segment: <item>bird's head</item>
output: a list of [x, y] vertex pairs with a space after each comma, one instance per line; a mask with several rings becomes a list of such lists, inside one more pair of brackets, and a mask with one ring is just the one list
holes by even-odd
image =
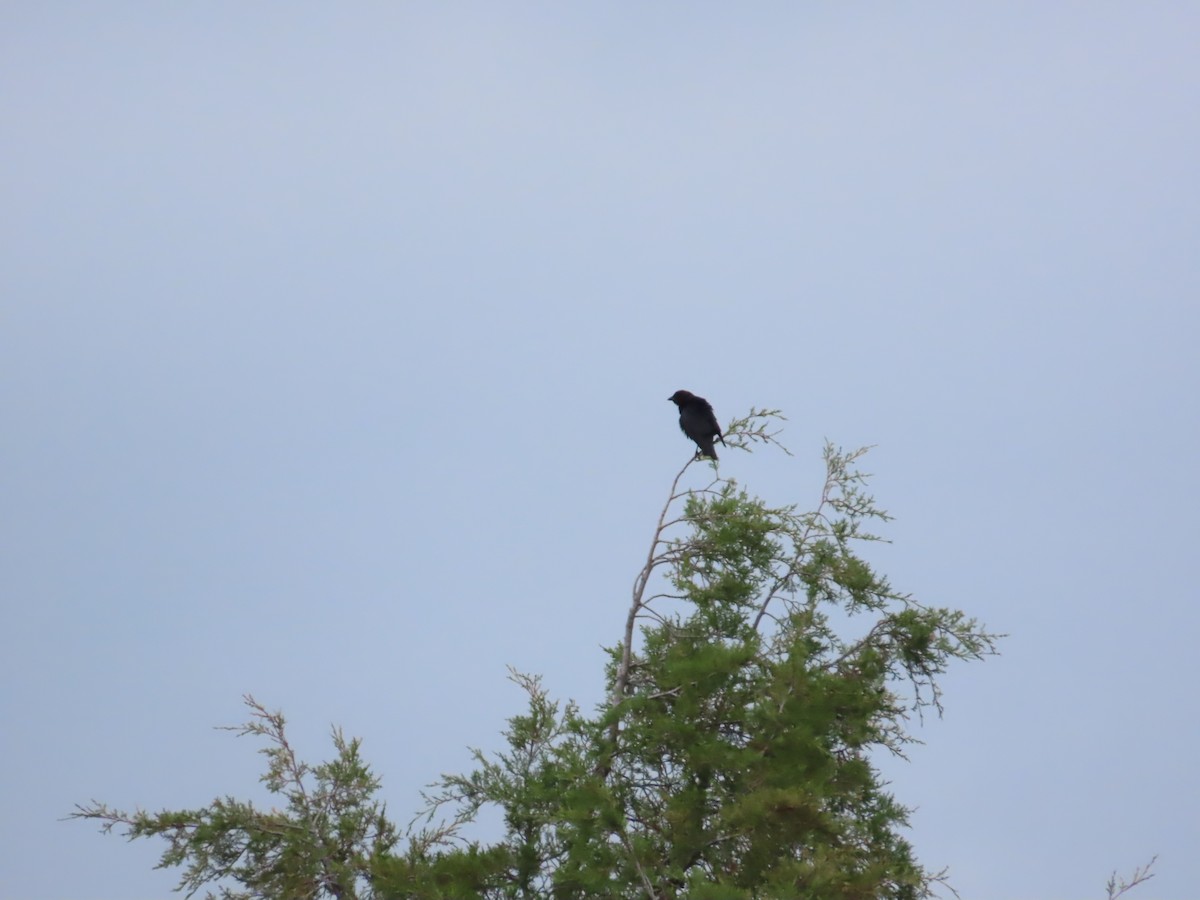
[[677, 390], [671, 397], [667, 398], [669, 402], [674, 402], [677, 406], [681, 406], [688, 401], [694, 398], [695, 395], [688, 391], [684, 390]]

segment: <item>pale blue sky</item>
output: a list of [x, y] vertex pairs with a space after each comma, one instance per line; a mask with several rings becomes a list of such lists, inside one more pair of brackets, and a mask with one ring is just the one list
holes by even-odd
[[1191, 898], [1198, 880], [1195, 543], [1200, 235], [1200, 9], [1178, 3], [661, 4], [116, 4], [5, 4], [0, 32], [0, 580], [3, 644], [0, 899], [134, 900], [167, 895], [176, 873], [151, 871], [160, 846], [124, 842], [59, 818], [90, 797], [125, 806], [200, 806], [219, 793], [258, 797], [256, 746], [210, 728], [241, 721], [243, 692], [286, 711], [303, 754], [324, 759], [331, 722], [362, 738], [395, 818], [405, 820], [423, 783], [469, 764], [468, 746], [498, 747], [500, 727], [522, 702], [504, 666], [541, 673], [552, 692], [590, 705], [602, 696], [602, 646], [618, 640], [632, 582], [669, 481], [689, 451], [665, 397], [682, 387], [709, 397], [723, 420], [757, 405], [783, 408], [794, 457], [729, 454], [722, 471], [773, 502], [812, 501], [819, 487], [821, 442], [878, 445], [867, 460], [879, 501], [898, 517], [873, 557], [896, 586], [931, 604], [958, 606], [1008, 634], [1002, 657], [949, 672], [944, 720], [927, 724], [908, 764], [887, 766], [898, 798], [916, 806], [912, 842], [970, 900], [1103, 897], [1104, 878], [1160, 854], [1157, 876], [1137, 898]]

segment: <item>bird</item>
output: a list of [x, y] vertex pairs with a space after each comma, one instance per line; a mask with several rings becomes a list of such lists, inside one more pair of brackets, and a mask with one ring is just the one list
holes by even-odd
[[708, 401], [685, 390], [677, 390], [667, 401], [675, 403], [680, 413], [679, 423], [681, 431], [698, 446], [697, 455], [717, 460], [714, 444], [714, 438], [725, 444], [721, 431], [713, 410]]

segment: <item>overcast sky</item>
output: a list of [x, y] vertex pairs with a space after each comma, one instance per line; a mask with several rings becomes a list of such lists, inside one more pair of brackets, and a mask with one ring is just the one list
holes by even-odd
[[504, 666], [542, 674], [551, 693], [590, 706], [602, 697], [603, 646], [618, 641], [632, 583], [671, 478], [690, 452], [665, 398], [681, 387], [709, 397], [722, 421], [758, 405], [782, 408], [793, 453], [726, 454], [721, 472], [774, 503], [816, 501], [822, 442], [877, 445], [866, 460], [876, 496], [897, 518], [871, 557], [899, 590], [976, 615], [1006, 638], [1000, 658], [954, 667], [945, 678], [946, 718], [926, 723], [908, 764], [886, 764], [897, 798], [916, 807], [911, 836], [919, 858], [972, 900], [1104, 897], [1104, 879], [1159, 855], [1158, 876], [1134, 898], [1195, 897], [1198, 789], [1196, 543], [1200, 286], [1200, 7], [1150, 2], [846, 4], [576, 3], [6, 3], [0, 16], [0, 667], [0, 896], [5, 900], [137, 900], [168, 895], [178, 872], [152, 870], [162, 847], [128, 843], [61, 817], [92, 797], [122, 807], [197, 807], [222, 794], [259, 798], [257, 745], [210, 727], [242, 721], [244, 692], [287, 714], [302, 755], [326, 759], [332, 723], [362, 738], [394, 818], [406, 822], [422, 785], [470, 763], [468, 747], [497, 748], [504, 719], [523, 708]]

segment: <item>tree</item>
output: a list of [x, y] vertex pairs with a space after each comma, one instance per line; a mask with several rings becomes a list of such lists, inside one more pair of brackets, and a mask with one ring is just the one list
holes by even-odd
[[[100, 820], [105, 833], [121, 825], [130, 839], [159, 836], [168, 842], [158, 867], [186, 866], [178, 887], [190, 896], [206, 885], [217, 886], [217, 896], [230, 900], [256, 898], [351, 898], [370, 895], [373, 865], [392, 851], [399, 837], [383, 806], [372, 798], [381, 783], [359, 757], [360, 740], [347, 741], [336, 728], [332, 735], [338, 757], [314, 768], [299, 760], [287, 739], [283, 714], [267, 710], [248, 694], [244, 699], [252, 719], [243, 726], [222, 729], [265, 738], [268, 745], [260, 750], [268, 759], [267, 772], [261, 779], [271, 793], [285, 798], [285, 809], [258, 810], [253, 804], [226, 796], [199, 810], [124, 813], [97, 802], [78, 807], [71, 817]], [[238, 882], [244, 889], [235, 891], [227, 882]]]
[[[928, 896], [942, 875], [922, 868], [904, 836], [908, 811], [891, 796], [871, 760], [874, 752], [905, 753], [912, 716], [941, 711], [940, 677], [953, 660], [979, 659], [994, 652], [997, 637], [958, 610], [928, 607], [891, 587], [861, 553], [874, 540], [870, 523], [889, 519], [865, 491], [866, 477], [856, 468], [865, 451], [825, 447], [826, 480], [813, 510], [768, 505], [703, 463], [690, 459], [675, 477], [635, 584], [622, 638], [608, 653], [606, 702], [591, 714], [553, 701], [536, 677], [511, 673], [527, 695], [527, 710], [509, 721], [502, 753], [476, 753], [472, 772], [442, 777], [401, 839], [373, 797], [379, 782], [358, 759], [358, 745], [335, 734], [338, 759], [310, 770], [296, 761], [286, 741], [282, 718], [247, 698], [254, 718], [243, 730], [269, 739], [267, 786], [287, 799], [285, 811], [264, 813], [227, 798], [201, 810], [127, 814], [93, 802], [74, 815], [125, 827], [130, 837], [162, 836], [169, 842], [161, 865], [187, 865], [180, 887], [191, 892], [232, 878], [242, 890], [218, 886], [222, 897], [629, 898], [914, 898]], [[777, 446], [777, 411], [755, 410], [726, 429], [730, 447]], [[486, 805], [504, 810], [504, 833], [492, 843], [465, 839], [461, 830]], [[713, 476], [703, 487], [679, 487], [693, 465]]]

